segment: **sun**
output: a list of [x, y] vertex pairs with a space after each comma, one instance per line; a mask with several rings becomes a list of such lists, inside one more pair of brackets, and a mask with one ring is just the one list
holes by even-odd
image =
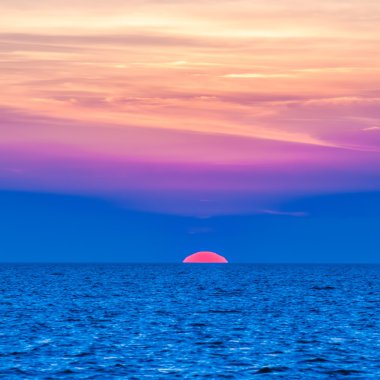
[[206, 251], [200, 251], [186, 257], [183, 261], [183, 263], [228, 263], [227, 259], [224, 257], [214, 252]]

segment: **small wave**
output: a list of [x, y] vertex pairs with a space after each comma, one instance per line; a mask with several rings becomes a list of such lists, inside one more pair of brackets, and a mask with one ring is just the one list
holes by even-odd
[[83, 357], [91, 355], [91, 352], [79, 352], [79, 353], [72, 355], [75, 357]]
[[319, 343], [318, 341], [314, 339], [310, 340], [302, 339], [300, 339], [296, 341], [296, 343], [303, 344], [314, 344]]
[[239, 314], [242, 312], [238, 310], [209, 310], [208, 313], [217, 314], [222, 314], [235, 313]]
[[348, 376], [354, 374], [362, 373], [361, 371], [355, 370], [340, 369], [336, 370], [330, 371], [325, 372], [330, 375], [341, 375]]
[[76, 372], [70, 369], [66, 369], [61, 371], [57, 374], [67, 375], [74, 374], [76, 373]]
[[255, 373], [258, 374], [264, 374], [276, 372], [283, 372], [289, 369], [287, 368], [289, 367], [262, 367]]
[[308, 359], [301, 361], [304, 363], [324, 363], [329, 361], [325, 359], [320, 357], [315, 357], [317, 358]]
[[28, 375], [28, 372], [17, 367], [14, 367], [9, 370], [9, 372], [10, 374], [15, 375], [25, 376]]
[[0, 357], [16, 356], [25, 354], [26, 353], [28, 352], [18, 351], [13, 351], [11, 352], [6, 353], [2, 352], [0, 353]]
[[331, 286], [327, 285], [329, 286], [314, 286], [310, 289], [315, 290], [332, 290], [336, 289], [335, 287]]

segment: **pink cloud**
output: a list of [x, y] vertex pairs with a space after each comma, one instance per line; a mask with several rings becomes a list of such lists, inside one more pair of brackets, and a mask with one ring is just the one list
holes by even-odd
[[[380, 37], [376, 18], [377, 4], [369, 0], [357, 5], [352, 2], [343, 6], [341, 0], [321, 1], [313, 5], [314, 13], [305, 2], [269, 0], [263, 4], [244, 0], [238, 6], [230, 1], [203, 1], [201, 5], [184, 1], [81, 1], [72, 13], [73, 1], [42, 0], [32, 6], [21, 0], [6, 0], [2, 6], [0, 79], [2, 83], [0, 99], [0, 188], [77, 193], [107, 197], [141, 208], [166, 212], [209, 214], [248, 212], [285, 215], [279, 204], [282, 199], [299, 195], [380, 189], [380, 138], [376, 128], [380, 117], [378, 48]], [[296, 211], [286, 215], [303, 216]]]
[[299, 211], [295, 211], [287, 212], [289, 211], [270, 210], [260, 210], [256, 213], [263, 214], [279, 216], [286, 216], [299, 217], [303, 217], [308, 216], [308, 214], [307, 212]]
[[[380, 175], [378, 162], [368, 153], [336, 150], [335, 154], [341, 154], [335, 162], [315, 159], [326, 149], [316, 148], [314, 160], [302, 161], [302, 153], [299, 161], [264, 160], [241, 163], [222, 162], [219, 155], [219, 162], [176, 162], [173, 155], [171, 160], [145, 156], [121, 155], [113, 155], [90, 151], [84, 151], [74, 147], [61, 144], [14, 144], [0, 147], [0, 188], [83, 194], [105, 197], [138, 208], [164, 212], [206, 215], [231, 213], [252, 212], [281, 215], [304, 216], [299, 212], [278, 211], [277, 205], [286, 199], [307, 194], [318, 194], [348, 191], [368, 191], [380, 188]], [[332, 154], [329, 159], [335, 159]]]

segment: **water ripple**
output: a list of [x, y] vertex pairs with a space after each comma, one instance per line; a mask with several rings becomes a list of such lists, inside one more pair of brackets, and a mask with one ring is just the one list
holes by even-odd
[[380, 378], [380, 365], [378, 359], [380, 348], [380, 267], [360, 265], [212, 265], [208, 266], [162, 265], [4, 265], [0, 265], [0, 313], [0, 374], [7, 379], [68, 379], [150, 378], [159, 379], [223, 379], [273, 378], [278, 379], [332, 378], [373, 379]]

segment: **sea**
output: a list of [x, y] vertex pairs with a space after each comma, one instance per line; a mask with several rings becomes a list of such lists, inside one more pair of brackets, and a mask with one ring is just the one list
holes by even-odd
[[159, 264], [0, 264], [0, 378], [9, 379], [308, 379], [380, 379], [380, 266], [368, 265]]

